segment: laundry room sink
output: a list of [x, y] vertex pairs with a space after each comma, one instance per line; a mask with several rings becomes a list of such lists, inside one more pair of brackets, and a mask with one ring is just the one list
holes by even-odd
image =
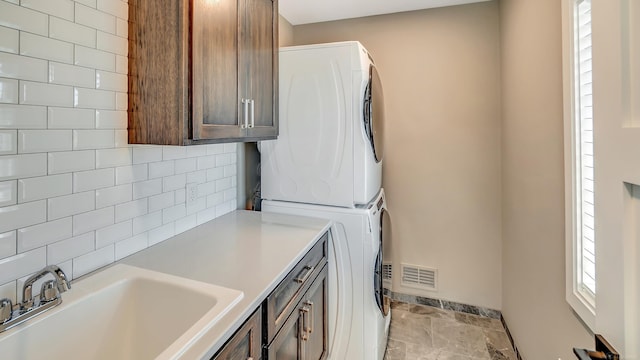
[[118, 264], [72, 284], [72, 289], [62, 294], [63, 301], [61, 305], [0, 335], [0, 346], [3, 358], [14, 359], [154, 359], [176, 359], [244, 297], [241, 291], [222, 287], [122, 264]]

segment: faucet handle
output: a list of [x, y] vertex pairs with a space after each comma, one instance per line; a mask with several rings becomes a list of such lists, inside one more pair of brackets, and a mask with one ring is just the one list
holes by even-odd
[[50, 280], [43, 283], [41, 289], [40, 296], [40, 300], [41, 304], [51, 301], [56, 299], [59, 295], [58, 289], [54, 280]]
[[4, 298], [0, 300], [0, 324], [2, 324], [6, 322], [7, 321], [11, 320], [12, 316], [12, 312], [13, 308], [11, 300], [7, 298]]

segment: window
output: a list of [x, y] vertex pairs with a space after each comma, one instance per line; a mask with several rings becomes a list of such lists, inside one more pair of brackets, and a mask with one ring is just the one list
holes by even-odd
[[563, 23], [564, 37], [563, 41], [565, 97], [565, 171], [567, 254], [567, 300], [585, 323], [592, 328], [595, 321], [596, 268], [595, 247], [594, 176], [594, 147], [593, 124], [591, 13], [591, 0], [565, 0], [563, 12]]

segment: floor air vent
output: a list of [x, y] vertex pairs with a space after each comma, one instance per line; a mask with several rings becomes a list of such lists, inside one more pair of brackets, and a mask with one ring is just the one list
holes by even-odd
[[389, 262], [383, 262], [382, 269], [382, 273], [383, 281], [386, 283], [391, 283], [392, 279], [392, 264]]
[[415, 266], [413, 265], [402, 264], [402, 285], [405, 286], [433, 291], [437, 290], [437, 270], [435, 269]]

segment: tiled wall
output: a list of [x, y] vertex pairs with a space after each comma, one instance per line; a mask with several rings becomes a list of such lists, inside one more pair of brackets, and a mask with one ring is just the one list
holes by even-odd
[[[49, 264], [57, 264], [73, 279], [233, 210], [236, 206], [236, 143], [188, 147], [127, 145], [127, 2], [122, 0], [0, 0], [0, 297], [16, 298], [16, 292], [28, 275]], [[198, 183], [198, 200], [186, 205], [186, 183]]]

